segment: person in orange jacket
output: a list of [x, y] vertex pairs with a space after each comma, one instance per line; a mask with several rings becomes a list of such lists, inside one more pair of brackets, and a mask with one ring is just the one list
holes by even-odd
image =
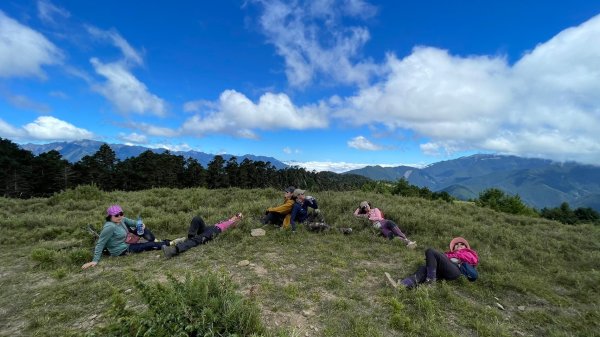
[[284, 200], [283, 204], [274, 207], [270, 207], [266, 209], [265, 214], [261, 222], [264, 224], [273, 224], [277, 226], [282, 226], [286, 227], [290, 225], [291, 213], [294, 203], [293, 193], [296, 187], [290, 186], [284, 189]]

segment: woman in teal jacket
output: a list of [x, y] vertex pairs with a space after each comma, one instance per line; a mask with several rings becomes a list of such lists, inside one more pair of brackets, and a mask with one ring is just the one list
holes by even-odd
[[141, 243], [134, 243], [130, 244], [126, 243], [127, 234], [136, 227], [136, 220], [125, 218], [122, 209], [119, 205], [112, 205], [108, 207], [106, 221], [100, 234], [95, 248], [93, 260], [83, 265], [82, 269], [96, 266], [100, 260], [105, 247], [112, 256], [126, 255], [128, 253], [137, 253], [150, 250], [160, 250], [163, 245], [170, 245], [168, 240], [158, 242], [152, 241]]

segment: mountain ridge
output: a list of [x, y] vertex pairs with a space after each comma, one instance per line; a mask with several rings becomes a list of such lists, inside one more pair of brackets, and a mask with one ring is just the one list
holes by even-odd
[[509, 194], [518, 194], [525, 203], [536, 208], [551, 207], [557, 207], [563, 202], [567, 202], [574, 207], [590, 207], [600, 211], [600, 167], [572, 162], [555, 162], [547, 159], [527, 158], [506, 155], [488, 154], [477, 154], [431, 164], [422, 168], [410, 168], [410, 174], [408, 168], [403, 166], [385, 168], [371, 166], [345, 172], [345, 174], [358, 174], [376, 180], [395, 181], [404, 177], [409, 183], [422, 187], [426, 187], [433, 191], [445, 191], [457, 198], [463, 200], [477, 198], [480, 192], [489, 188], [498, 188]]
[[[199, 151], [192, 150], [188, 151], [172, 151], [165, 148], [150, 148], [137, 145], [115, 144], [92, 140], [79, 140], [68, 142], [55, 142], [44, 144], [34, 144], [30, 143], [24, 144], [19, 144], [20, 148], [30, 151], [36, 155], [53, 150], [59, 151], [63, 158], [72, 163], [76, 162], [87, 155], [93, 155], [103, 143], [109, 145], [116, 155], [118, 159], [123, 160], [130, 157], [134, 157], [148, 150], [157, 153], [163, 153], [167, 151], [175, 155], [181, 155], [187, 158], [192, 158], [197, 160], [202, 166], [207, 167], [208, 163], [213, 160], [215, 155]], [[232, 157], [236, 157], [239, 163], [245, 159], [256, 161], [272, 162], [270, 163], [279, 170], [289, 166], [273, 157], [248, 154], [238, 156], [227, 154], [222, 154], [223, 159], [227, 161]]]

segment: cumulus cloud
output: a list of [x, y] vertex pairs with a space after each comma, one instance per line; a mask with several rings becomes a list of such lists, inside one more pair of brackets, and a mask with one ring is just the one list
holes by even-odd
[[0, 77], [26, 77], [33, 76], [41, 78], [45, 78], [45, 74], [41, 67], [47, 65], [61, 64], [63, 59], [63, 52], [45, 37], [45, 36], [7, 16], [4, 12], [0, 10]]
[[129, 112], [141, 114], [150, 113], [159, 116], [164, 116], [166, 113], [166, 103], [160, 98], [150, 92], [144, 83], [140, 82], [129, 70], [123, 63], [112, 63], [104, 64], [96, 58], [92, 58], [90, 62], [98, 74], [106, 78], [106, 82], [102, 84], [96, 84], [92, 86], [93, 90], [99, 93], [112, 103], [117, 110], [124, 113]]
[[384, 78], [370, 86], [361, 88], [355, 95], [344, 98], [337, 97], [328, 102], [336, 118], [354, 125], [382, 125], [392, 130], [412, 130], [418, 136], [429, 140], [420, 146], [423, 152], [429, 154], [450, 154], [456, 151], [478, 149], [516, 155], [537, 156], [560, 160], [573, 160], [600, 164], [600, 139], [596, 136], [600, 127], [600, 58], [600, 44], [594, 42], [600, 34], [600, 15], [576, 27], [567, 29], [548, 41], [537, 46], [511, 66], [503, 56], [455, 56], [444, 50], [428, 47], [415, 47], [411, 54], [401, 59], [392, 54], [388, 55], [384, 68], [388, 70]]
[[373, 143], [363, 136], [358, 136], [348, 141], [347, 144], [349, 147], [361, 150], [376, 151], [383, 149], [382, 147]]
[[342, 17], [351, 17], [355, 19], [362, 19], [376, 14], [376, 8], [364, 1], [358, 0], [349, 0], [339, 1], [333, 0], [288, 2], [276, 0], [254, 1], [261, 5], [263, 10], [260, 20], [260, 25], [269, 42], [275, 46], [276, 52], [284, 58], [287, 77], [291, 85], [300, 87], [305, 86], [312, 82], [317, 75], [323, 75], [338, 83], [366, 85], [372, 76], [380, 71], [379, 67], [369, 60], [359, 60], [360, 50], [370, 37], [369, 32], [365, 27], [355, 26], [347, 27], [342, 25]]
[[47, 141], [54, 140], [70, 140], [89, 139], [94, 137], [93, 133], [82, 128], [75, 127], [74, 125], [51, 116], [41, 116], [32, 122], [25, 125], [20, 128], [15, 127], [7, 123], [0, 119], [0, 136], [13, 139], [28, 140], [43, 140]]
[[43, 0], [37, 1], [38, 16], [41, 21], [47, 24], [56, 24], [55, 17], [59, 17], [66, 18], [70, 17], [70, 13], [66, 9], [56, 6], [49, 1]]
[[257, 104], [244, 95], [234, 90], [226, 90], [220, 96], [218, 101], [214, 103], [215, 109], [202, 114], [197, 114], [186, 120], [181, 129], [184, 134], [201, 135], [212, 133], [223, 133], [245, 138], [255, 138], [256, 136], [253, 130], [269, 130], [285, 128], [299, 130], [313, 128], [324, 128], [328, 126], [326, 115], [328, 111], [326, 104], [321, 102], [316, 104], [299, 107], [295, 106], [287, 95], [283, 94], [266, 93], [260, 97]]

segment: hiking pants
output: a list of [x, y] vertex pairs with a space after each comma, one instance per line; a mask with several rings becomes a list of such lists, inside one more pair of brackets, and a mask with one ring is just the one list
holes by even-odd
[[277, 212], [268, 212], [264, 218], [262, 219], [263, 224], [272, 224], [280, 226], [282, 225], [285, 218], [285, 215]]
[[163, 245], [168, 245], [168, 241], [162, 241], [158, 242], [150, 241], [149, 242], [129, 244], [128, 249], [124, 251], [125, 255], [127, 253], [137, 253], [145, 251], [156, 250], [160, 250]]
[[446, 255], [431, 248], [428, 248], [425, 253], [426, 265], [419, 268], [415, 274], [418, 283], [422, 283], [426, 280], [427, 274], [427, 268], [432, 268], [436, 271], [436, 275], [437, 279], [454, 280], [461, 276], [462, 274], [458, 266], [452, 262]]
[[407, 241], [408, 240], [405, 234], [401, 232], [401, 231], [396, 223], [390, 220], [385, 219], [387, 220], [384, 220], [380, 221], [381, 226], [380, 230], [383, 235], [390, 240], [397, 236], [398, 237], [400, 237], [403, 241]]
[[181, 253], [199, 245], [204, 244], [210, 241], [218, 235], [221, 231], [218, 227], [214, 226], [207, 226], [201, 217], [198, 216], [193, 218], [188, 229], [188, 239], [176, 245], [177, 252]]

